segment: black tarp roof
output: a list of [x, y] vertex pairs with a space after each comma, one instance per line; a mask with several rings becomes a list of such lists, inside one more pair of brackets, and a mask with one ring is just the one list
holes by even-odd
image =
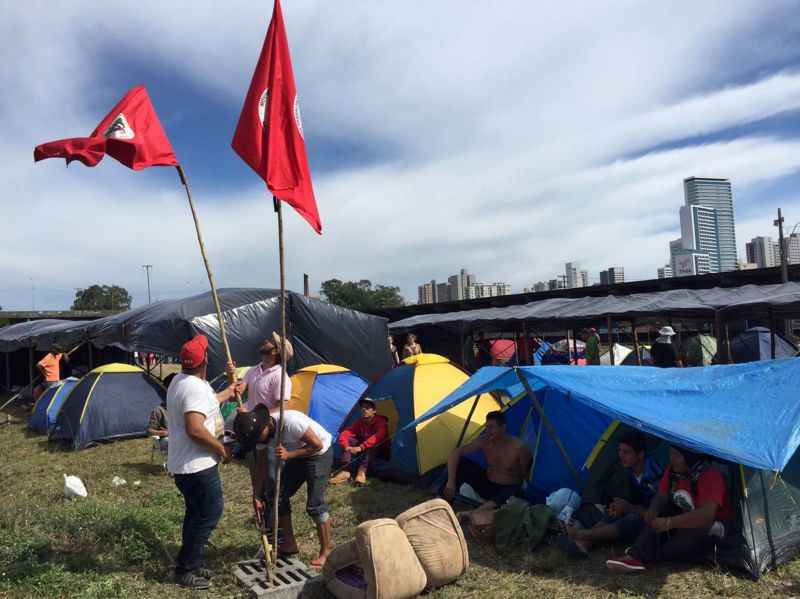
[[[141, 351], [177, 355], [183, 343], [196, 334], [205, 334], [209, 339], [209, 375], [213, 375], [224, 370], [225, 358], [211, 292], [181, 299], [160, 301], [97, 320], [85, 322], [65, 321], [32, 321], [0, 329], [0, 352], [30, 347], [47, 351], [55, 342], [71, 347], [88, 340], [97, 347], [115, 346], [128, 351]], [[331, 363], [350, 368], [370, 380], [376, 379], [392, 366], [387, 341], [387, 322], [385, 318], [365, 314], [330, 304], [292, 292], [287, 292], [287, 329], [296, 354], [289, 364], [289, 372], [317, 363]], [[227, 336], [233, 358], [238, 365], [256, 364], [260, 359], [257, 350], [258, 343], [280, 327], [279, 290], [228, 287], [218, 291]]]
[[608, 316], [619, 318], [639, 318], [673, 316], [691, 318], [713, 317], [717, 310], [727, 317], [749, 314], [763, 313], [765, 309], [773, 309], [777, 315], [800, 311], [800, 282], [790, 282], [776, 285], [747, 285], [731, 288], [683, 289], [618, 296], [610, 295], [600, 297], [554, 298], [503, 307], [414, 316], [393, 322], [388, 326], [392, 332], [402, 332], [422, 326], [435, 325], [450, 328], [468, 327], [474, 324], [510, 321], [523, 321], [556, 324], [604, 319]]

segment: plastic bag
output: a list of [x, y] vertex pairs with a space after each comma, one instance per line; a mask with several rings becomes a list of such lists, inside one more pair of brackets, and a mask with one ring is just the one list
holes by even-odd
[[78, 476], [64, 474], [64, 494], [66, 498], [78, 497], [85, 498], [89, 495], [85, 486]]
[[112, 480], [112, 486], [117, 487], [123, 486], [127, 484], [127, 482], [125, 479], [118, 476], [114, 476]]
[[546, 499], [546, 504], [555, 514], [559, 514], [563, 511], [565, 507], [571, 507], [573, 512], [580, 506], [581, 500], [580, 494], [568, 488], [561, 488], [548, 495]]

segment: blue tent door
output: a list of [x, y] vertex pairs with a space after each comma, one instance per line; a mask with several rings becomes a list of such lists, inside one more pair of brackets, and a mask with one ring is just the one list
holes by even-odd
[[358, 399], [367, 387], [367, 383], [359, 376], [351, 372], [338, 372], [327, 374], [318, 374], [315, 380], [310, 400], [309, 416], [335, 437]]

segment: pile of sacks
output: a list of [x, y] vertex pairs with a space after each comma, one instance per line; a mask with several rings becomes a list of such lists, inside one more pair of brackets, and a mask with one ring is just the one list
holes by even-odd
[[434, 499], [418, 505], [402, 513], [395, 519], [386, 518], [367, 521], [357, 527], [355, 540], [335, 548], [325, 563], [323, 575], [327, 589], [339, 599], [405, 599], [417, 596], [424, 591], [434, 589], [454, 581], [466, 571], [469, 565], [468, 549], [461, 527], [449, 504], [441, 499]]

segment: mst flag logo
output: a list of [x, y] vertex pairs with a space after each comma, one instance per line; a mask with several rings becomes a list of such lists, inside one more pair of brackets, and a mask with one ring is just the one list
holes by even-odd
[[123, 113], [119, 113], [104, 133], [103, 135], [105, 138], [124, 139], [134, 139], [135, 134]]

